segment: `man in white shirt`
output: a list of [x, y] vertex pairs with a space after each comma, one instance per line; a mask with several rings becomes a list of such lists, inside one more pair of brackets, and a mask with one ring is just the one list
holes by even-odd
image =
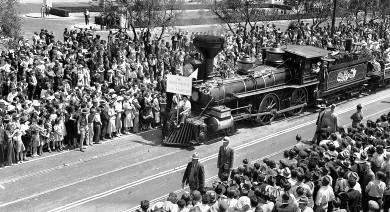
[[332, 188], [330, 184], [330, 179], [328, 176], [324, 176], [321, 183], [322, 185], [318, 191], [315, 201], [315, 205], [324, 209], [327, 210], [328, 206], [328, 203], [334, 200], [335, 198], [335, 196]]
[[191, 110], [191, 104], [188, 98], [188, 96], [185, 96], [184, 94], [183, 99], [180, 105], [180, 111], [181, 111], [179, 115], [180, 117], [180, 124], [184, 124], [184, 123], [186, 119], [190, 114]]

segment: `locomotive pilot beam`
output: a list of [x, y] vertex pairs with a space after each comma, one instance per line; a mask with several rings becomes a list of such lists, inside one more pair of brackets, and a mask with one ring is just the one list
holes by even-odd
[[[371, 59], [370, 55], [364, 53], [334, 52], [312, 46], [288, 45], [283, 48], [263, 48], [262, 64], [257, 64], [252, 58], [245, 56], [239, 58], [234, 76], [222, 77], [215, 74], [213, 69], [214, 58], [224, 47], [224, 38], [216, 36], [202, 35], [196, 37], [193, 43], [203, 57], [203, 62], [192, 62], [186, 66], [194, 66], [188, 70], [198, 70], [198, 80], [193, 82], [191, 100], [192, 108], [191, 115], [181, 127], [177, 128], [175, 124], [169, 124], [168, 136], [163, 140], [163, 145], [186, 146], [205, 142], [212, 138], [226, 135], [235, 132], [235, 121], [248, 120], [255, 123], [263, 125], [271, 124], [273, 120], [282, 114], [289, 115], [297, 115], [303, 112], [306, 107], [313, 107], [326, 101], [333, 102], [356, 95], [360, 94], [367, 84], [374, 84], [369, 65]], [[384, 66], [387, 72], [390, 67]], [[374, 80], [383, 80], [382, 78]]]

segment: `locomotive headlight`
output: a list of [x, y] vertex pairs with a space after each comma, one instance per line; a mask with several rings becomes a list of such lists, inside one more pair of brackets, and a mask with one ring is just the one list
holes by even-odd
[[197, 102], [199, 99], [199, 95], [198, 91], [193, 91], [191, 97], [194, 102]]

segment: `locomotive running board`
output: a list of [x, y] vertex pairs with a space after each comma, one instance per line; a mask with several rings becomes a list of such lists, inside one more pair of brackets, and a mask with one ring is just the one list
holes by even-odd
[[267, 115], [278, 114], [276, 115], [282, 114], [288, 112], [292, 110], [299, 109], [307, 106], [307, 103], [303, 103], [305, 104], [301, 104], [290, 107], [274, 112], [268, 111], [270, 112], [264, 112], [252, 114], [243, 114], [236, 116], [233, 117], [234, 122], [235, 121], [238, 121], [246, 119], [253, 117]]

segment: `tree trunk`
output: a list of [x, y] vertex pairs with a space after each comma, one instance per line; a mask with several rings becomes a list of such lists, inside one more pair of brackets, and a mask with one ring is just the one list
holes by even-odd
[[235, 32], [231, 25], [229, 24], [231, 23], [227, 23], [227, 25], [230, 31], [234, 34], [235, 34]]
[[132, 29], [132, 33], [133, 31], [134, 36], [133, 40], [134, 42], [138, 39], [137, 36], [136, 30], [133, 24], [130, 24], [130, 25]]
[[358, 19], [358, 15], [359, 11], [356, 11], [355, 14], [355, 18], [356, 26], [358, 26], [359, 20]]
[[364, 12], [364, 18], [363, 23], [365, 26], [367, 19], [367, 7], [365, 7]]
[[160, 42], [163, 36], [163, 35], [165, 32], [166, 27], [164, 26], [162, 26], [162, 29], [160, 34], [158, 38], [159, 43]]

